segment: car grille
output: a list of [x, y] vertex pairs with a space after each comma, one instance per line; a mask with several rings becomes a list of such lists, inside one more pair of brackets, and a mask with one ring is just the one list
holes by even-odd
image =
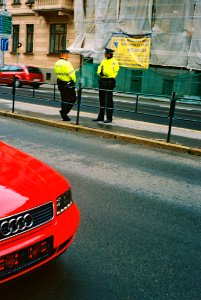
[[7, 239], [33, 229], [46, 223], [53, 219], [53, 204], [54, 203], [50, 202], [48, 203], [29, 210], [0, 220], [0, 241]]

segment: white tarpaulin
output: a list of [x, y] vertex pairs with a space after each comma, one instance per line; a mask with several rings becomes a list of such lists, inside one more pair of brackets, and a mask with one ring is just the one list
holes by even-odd
[[103, 58], [104, 49], [109, 43], [113, 35], [119, 33], [127, 35], [136, 36], [151, 34], [151, 51], [150, 64], [154, 65], [183, 67], [195, 69], [201, 69], [201, 41], [200, 37], [201, 19], [201, 0], [107, 0], [74, 0], [74, 16], [76, 37], [75, 41], [70, 47], [71, 51], [81, 54], [86, 57], [93, 57], [95, 61], [99, 61]]
[[142, 6], [142, 0], [74, 0], [74, 14], [76, 37], [75, 42], [68, 48], [73, 52], [81, 53], [84, 56], [90, 56], [97, 60], [102, 60], [104, 49], [106, 47], [114, 33], [124, 32], [126, 34], [142, 35], [151, 32], [151, 22], [152, 0], [144, 0]]
[[188, 58], [190, 47], [192, 30], [193, 18], [192, 19], [194, 8], [193, 1], [189, 0], [165, 0], [156, 0], [154, 7], [155, 13], [154, 18], [154, 22], [152, 30], [151, 58], [150, 62], [154, 65], [165, 65], [183, 67], [187, 67], [188, 63]]
[[196, 5], [195, 6], [193, 21], [193, 26], [191, 42], [188, 60], [188, 68], [191, 69], [197, 69], [201, 70], [201, 1], [199, 0], [198, 0]]
[[133, 35], [142, 34], [146, 34], [151, 33], [151, 21], [152, 11], [153, 1], [151, 0], [132, 0], [134, 1], [128, 0], [122, 0], [121, 2], [120, 0], [119, 14], [119, 18], [118, 22], [119, 26], [119, 31], [121, 31], [128, 35], [128, 34]]

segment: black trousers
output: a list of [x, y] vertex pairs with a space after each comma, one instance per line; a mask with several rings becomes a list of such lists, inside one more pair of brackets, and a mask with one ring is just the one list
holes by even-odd
[[116, 82], [114, 78], [100, 78], [99, 83], [99, 98], [100, 108], [99, 112], [98, 117], [100, 120], [104, 120], [105, 110], [107, 119], [112, 120], [113, 114], [114, 103], [113, 100], [113, 91]]
[[73, 87], [74, 83], [69, 83], [59, 80], [57, 80], [58, 88], [60, 92], [61, 98], [61, 108], [63, 115], [67, 115], [69, 113], [73, 106], [76, 101], [76, 96], [75, 87]]

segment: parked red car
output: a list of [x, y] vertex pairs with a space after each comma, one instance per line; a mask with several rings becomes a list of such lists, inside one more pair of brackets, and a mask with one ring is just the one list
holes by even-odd
[[71, 187], [64, 177], [45, 164], [27, 154], [0, 141], [0, 283], [4, 283], [39, 267], [58, 256], [68, 248], [72, 241], [79, 224], [79, 211], [76, 205], [72, 200]]
[[3, 83], [8, 85], [11, 86], [13, 85], [13, 79], [15, 75], [15, 85], [16, 87], [20, 87], [23, 85], [30, 85], [34, 87], [35, 88], [39, 88], [42, 83], [43, 85], [44, 81], [44, 76], [40, 68], [35, 67], [31, 66], [28, 66], [20, 64], [14, 64], [10, 65], [4, 65], [4, 67], [0, 68], [0, 83]]

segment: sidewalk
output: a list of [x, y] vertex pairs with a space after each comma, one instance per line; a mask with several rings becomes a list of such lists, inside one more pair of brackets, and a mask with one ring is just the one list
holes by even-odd
[[166, 143], [168, 130], [168, 126], [139, 121], [115, 118], [113, 122], [109, 124], [105, 124], [102, 122], [92, 122], [92, 119], [96, 117], [97, 114], [80, 112], [79, 125], [76, 125], [77, 110], [72, 110], [69, 115], [72, 119], [71, 122], [63, 122], [60, 117], [59, 108], [47, 106], [17, 102], [15, 104], [15, 113], [11, 114], [11, 101], [2, 99], [0, 102], [0, 116], [3, 116], [22, 119], [28, 121], [72, 130], [80, 131], [92, 134], [103, 136], [135, 143], [153, 146], [192, 154], [201, 155], [201, 131], [172, 127], [171, 138], [171, 143]]

